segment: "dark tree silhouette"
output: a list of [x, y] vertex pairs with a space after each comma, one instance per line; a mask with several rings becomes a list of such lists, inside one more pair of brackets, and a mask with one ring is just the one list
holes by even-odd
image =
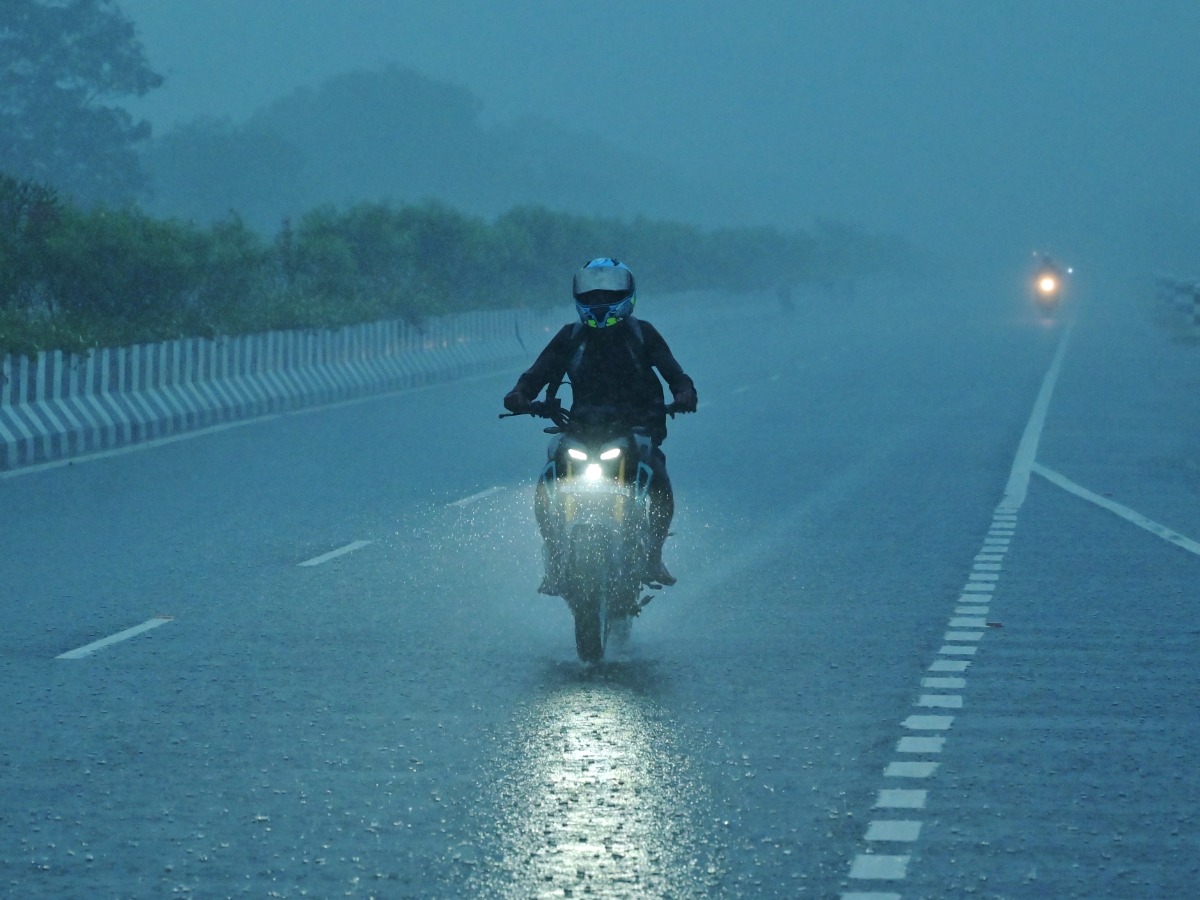
[[150, 127], [112, 103], [123, 97], [140, 96], [161, 84], [162, 78], [150, 69], [132, 23], [111, 0], [5, 0], [0, 3], [0, 171], [52, 185], [63, 194], [85, 202], [125, 203], [136, 197], [145, 187], [136, 146], [149, 137]]

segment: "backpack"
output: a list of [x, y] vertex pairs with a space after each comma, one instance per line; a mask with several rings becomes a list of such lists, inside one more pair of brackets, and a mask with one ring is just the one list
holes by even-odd
[[[547, 386], [547, 400], [554, 400], [558, 391], [566, 378], [567, 372], [573, 365], [578, 365], [584, 351], [587, 333], [582, 322], [575, 322], [570, 336], [571, 346], [567, 367]], [[651, 367], [645, 351], [645, 338], [640, 322], [637, 318], [631, 315], [626, 320], [630, 326], [626, 342], [626, 346], [636, 365], [643, 371], [649, 371]]]

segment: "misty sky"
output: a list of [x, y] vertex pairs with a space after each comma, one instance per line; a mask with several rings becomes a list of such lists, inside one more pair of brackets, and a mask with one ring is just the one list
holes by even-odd
[[1077, 258], [1128, 253], [1183, 266], [1200, 230], [1200, 2], [1155, 0], [837, 2], [686, 0], [507, 0], [253, 0], [118, 0], [136, 24], [152, 64], [168, 82], [136, 108], [161, 130], [201, 114], [242, 119], [255, 108], [293, 89], [344, 71], [396, 63], [466, 87], [483, 100], [486, 119], [505, 121], [532, 112], [670, 162], [697, 182], [734, 190], [739, 202], [723, 212], [733, 225], [764, 222], [805, 227], [822, 216], [901, 234], [954, 255], [1026, 256], [1036, 246]]

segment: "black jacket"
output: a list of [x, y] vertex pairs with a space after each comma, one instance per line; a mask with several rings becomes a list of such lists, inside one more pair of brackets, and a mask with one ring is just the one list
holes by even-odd
[[572, 386], [572, 407], [611, 407], [629, 411], [630, 424], [648, 426], [658, 441], [665, 437], [664, 397], [659, 374], [673, 394], [694, 387], [692, 380], [682, 369], [662, 336], [654, 326], [631, 316], [614, 326], [599, 329], [567, 324], [553, 337], [529, 369], [519, 377], [515, 389], [530, 398], [536, 398], [544, 386], [566, 378]]

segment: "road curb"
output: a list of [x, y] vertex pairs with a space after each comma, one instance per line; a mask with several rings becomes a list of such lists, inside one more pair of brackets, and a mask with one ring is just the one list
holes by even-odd
[[224, 423], [467, 377], [529, 360], [561, 324], [562, 315], [521, 309], [448, 315], [413, 323], [395, 319], [328, 331], [280, 331], [214, 339], [192, 338], [117, 348], [100, 348], [83, 357], [50, 350], [33, 357], [4, 357], [0, 362], [0, 472], [112, 449]]

